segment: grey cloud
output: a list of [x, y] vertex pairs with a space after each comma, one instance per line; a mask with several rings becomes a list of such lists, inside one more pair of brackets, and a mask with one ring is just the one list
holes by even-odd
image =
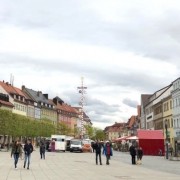
[[[85, 65], [81, 65], [76, 62], [67, 62], [60, 60], [51, 60], [51, 61], [44, 59], [43, 61], [36, 59], [24, 56], [20, 56], [15, 54], [0, 54], [1, 55], [0, 60], [3, 64], [13, 67], [15, 66], [19, 68], [25, 66], [33, 69], [38, 72], [43, 72], [48, 71], [48, 74], [55, 72], [59, 72], [61, 75], [61, 72], [65, 78], [66, 73], [75, 75], [80, 77], [82, 74], [86, 77], [90, 79], [94, 79], [94, 83], [89, 85], [91, 88], [106, 87], [114, 87], [114, 92], [115, 90], [117, 94], [118, 92], [118, 87], [127, 87], [127, 90], [131, 87], [136, 90], [147, 93], [150, 93], [162, 88], [163, 87], [167, 85], [167, 82], [171, 83], [174, 79], [174, 77], [166, 77], [166, 78], [165, 82], [163, 77], [163, 82], [161, 77], [155, 77], [150, 74], [146, 74], [139, 72], [138, 73], [132, 72], [126, 73], [121, 73], [121, 71], [115, 72], [109, 68], [110, 69], [102, 69], [98, 67], [90, 67]], [[13, 63], [16, 62], [16, 64]]]
[[136, 108], [137, 108], [138, 102], [130, 99], [129, 98], [125, 98], [124, 100], [123, 98], [123, 103], [131, 107]]
[[[97, 17], [93, 9], [87, 6], [85, 1], [77, 1], [75, 2], [70, 0], [62, 1], [57, 0], [52, 3], [49, 1], [37, 1], [21, 1], [21, 4], [11, 1], [4, 1], [2, 4], [4, 11], [1, 11], [1, 24], [11, 24], [22, 28], [33, 29], [40, 28], [40, 31], [44, 32], [48, 37], [60, 40], [66, 39], [88, 44], [98, 45], [112, 47], [117, 49], [120, 51], [127, 51], [147, 57], [156, 58], [154, 59], [171, 62], [170, 61], [176, 62], [178, 66], [180, 66], [179, 61], [180, 52], [179, 50], [180, 46], [179, 25], [178, 19], [180, 18], [180, 14], [177, 8], [180, 5], [179, 2], [174, 3], [174, 8], [166, 8], [162, 10], [161, 15], [154, 17], [154, 15], [159, 9], [155, 10], [151, 2], [149, 5], [155, 13], [149, 16], [150, 9], [149, 11], [142, 7], [146, 5], [141, 2], [132, 3], [127, 7], [126, 12], [122, 15], [120, 12], [116, 15], [124, 19], [123, 21], [115, 22], [110, 22], [104, 21]], [[123, 6], [124, 2], [121, 1], [117, 2], [120, 8]]]

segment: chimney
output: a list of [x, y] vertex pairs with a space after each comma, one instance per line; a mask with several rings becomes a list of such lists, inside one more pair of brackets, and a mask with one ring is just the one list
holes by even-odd
[[3, 82], [4, 84], [4, 79]]
[[[47, 100], [48, 98], [48, 94], [43, 94], [46, 98]], [[41, 93], [42, 93], [42, 92], [41, 91]]]
[[38, 98], [40, 94], [40, 91], [38, 91], [37, 94]]
[[9, 85], [8, 81], [7, 83], [6, 81], [6, 85]]
[[117, 122], [114, 123], [117, 124]]
[[25, 90], [25, 85], [22, 85], [22, 91]]

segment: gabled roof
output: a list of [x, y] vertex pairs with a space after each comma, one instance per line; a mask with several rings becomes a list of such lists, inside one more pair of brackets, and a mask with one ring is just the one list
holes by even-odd
[[7, 83], [0, 81], [0, 84], [7, 93], [11, 94], [12, 93], [18, 95], [20, 95], [15, 89], [13, 86], [8, 83]]
[[54, 105], [56, 109], [66, 111], [66, 109], [64, 109], [62, 105], [59, 103], [57, 103], [57, 105], [54, 103], [52, 99], [49, 99], [49, 103], [53, 104]]
[[28, 98], [25, 96], [25, 95], [19, 88], [13, 87], [18, 94], [26, 99]]
[[122, 127], [126, 124], [128, 123], [123, 122], [119, 123], [115, 122], [116, 123], [111, 126], [112, 127]]
[[149, 103], [149, 97], [153, 96], [151, 95], [153, 94], [141, 94], [141, 100], [143, 104], [143, 108], [144, 107]]
[[34, 102], [34, 99], [31, 98], [27, 92], [22, 91], [23, 93], [26, 97], [26, 99], [30, 100]]
[[122, 132], [122, 127], [111, 127], [113, 126], [109, 127], [110, 128], [106, 131], [111, 132]]
[[131, 129], [135, 121], [136, 117], [136, 116], [133, 115], [133, 117], [132, 115], [128, 122], [128, 127]]
[[57, 99], [58, 102], [63, 102], [64, 104], [64, 101], [60, 98], [57, 96], [54, 98]]
[[26, 89], [29, 93], [35, 100], [37, 102], [43, 102], [44, 103], [53, 105], [53, 104], [49, 102], [47, 98], [41, 93], [43, 92], [33, 90], [31, 89], [26, 88]]
[[[146, 106], [150, 104], [152, 102], [158, 98], [169, 89], [172, 85], [172, 84], [169, 85], [155, 92], [152, 96], [157, 92], [159, 92], [159, 91], [164, 89], [165, 90], [160, 93], [162, 94], [160, 94], [156, 97], [154, 97], [156, 98], [152, 100], [147, 103]], [[144, 105], [144, 107], [145, 107], [145, 106]]]

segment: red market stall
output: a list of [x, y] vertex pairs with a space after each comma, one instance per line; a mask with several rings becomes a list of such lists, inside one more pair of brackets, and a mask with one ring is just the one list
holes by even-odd
[[162, 150], [162, 154], [164, 154], [164, 139], [162, 130], [137, 130], [137, 134], [139, 141], [139, 148], [140, 146], [143, 150], [144, 155], [158, 155], [160, 149]]

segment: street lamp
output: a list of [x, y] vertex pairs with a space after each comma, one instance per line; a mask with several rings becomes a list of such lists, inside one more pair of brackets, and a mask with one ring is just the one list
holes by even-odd
[[167, 125], [167, 120], [165, 120], [165, 124], [166, 136], [166, 159], [168, 159], [168, 138]]

